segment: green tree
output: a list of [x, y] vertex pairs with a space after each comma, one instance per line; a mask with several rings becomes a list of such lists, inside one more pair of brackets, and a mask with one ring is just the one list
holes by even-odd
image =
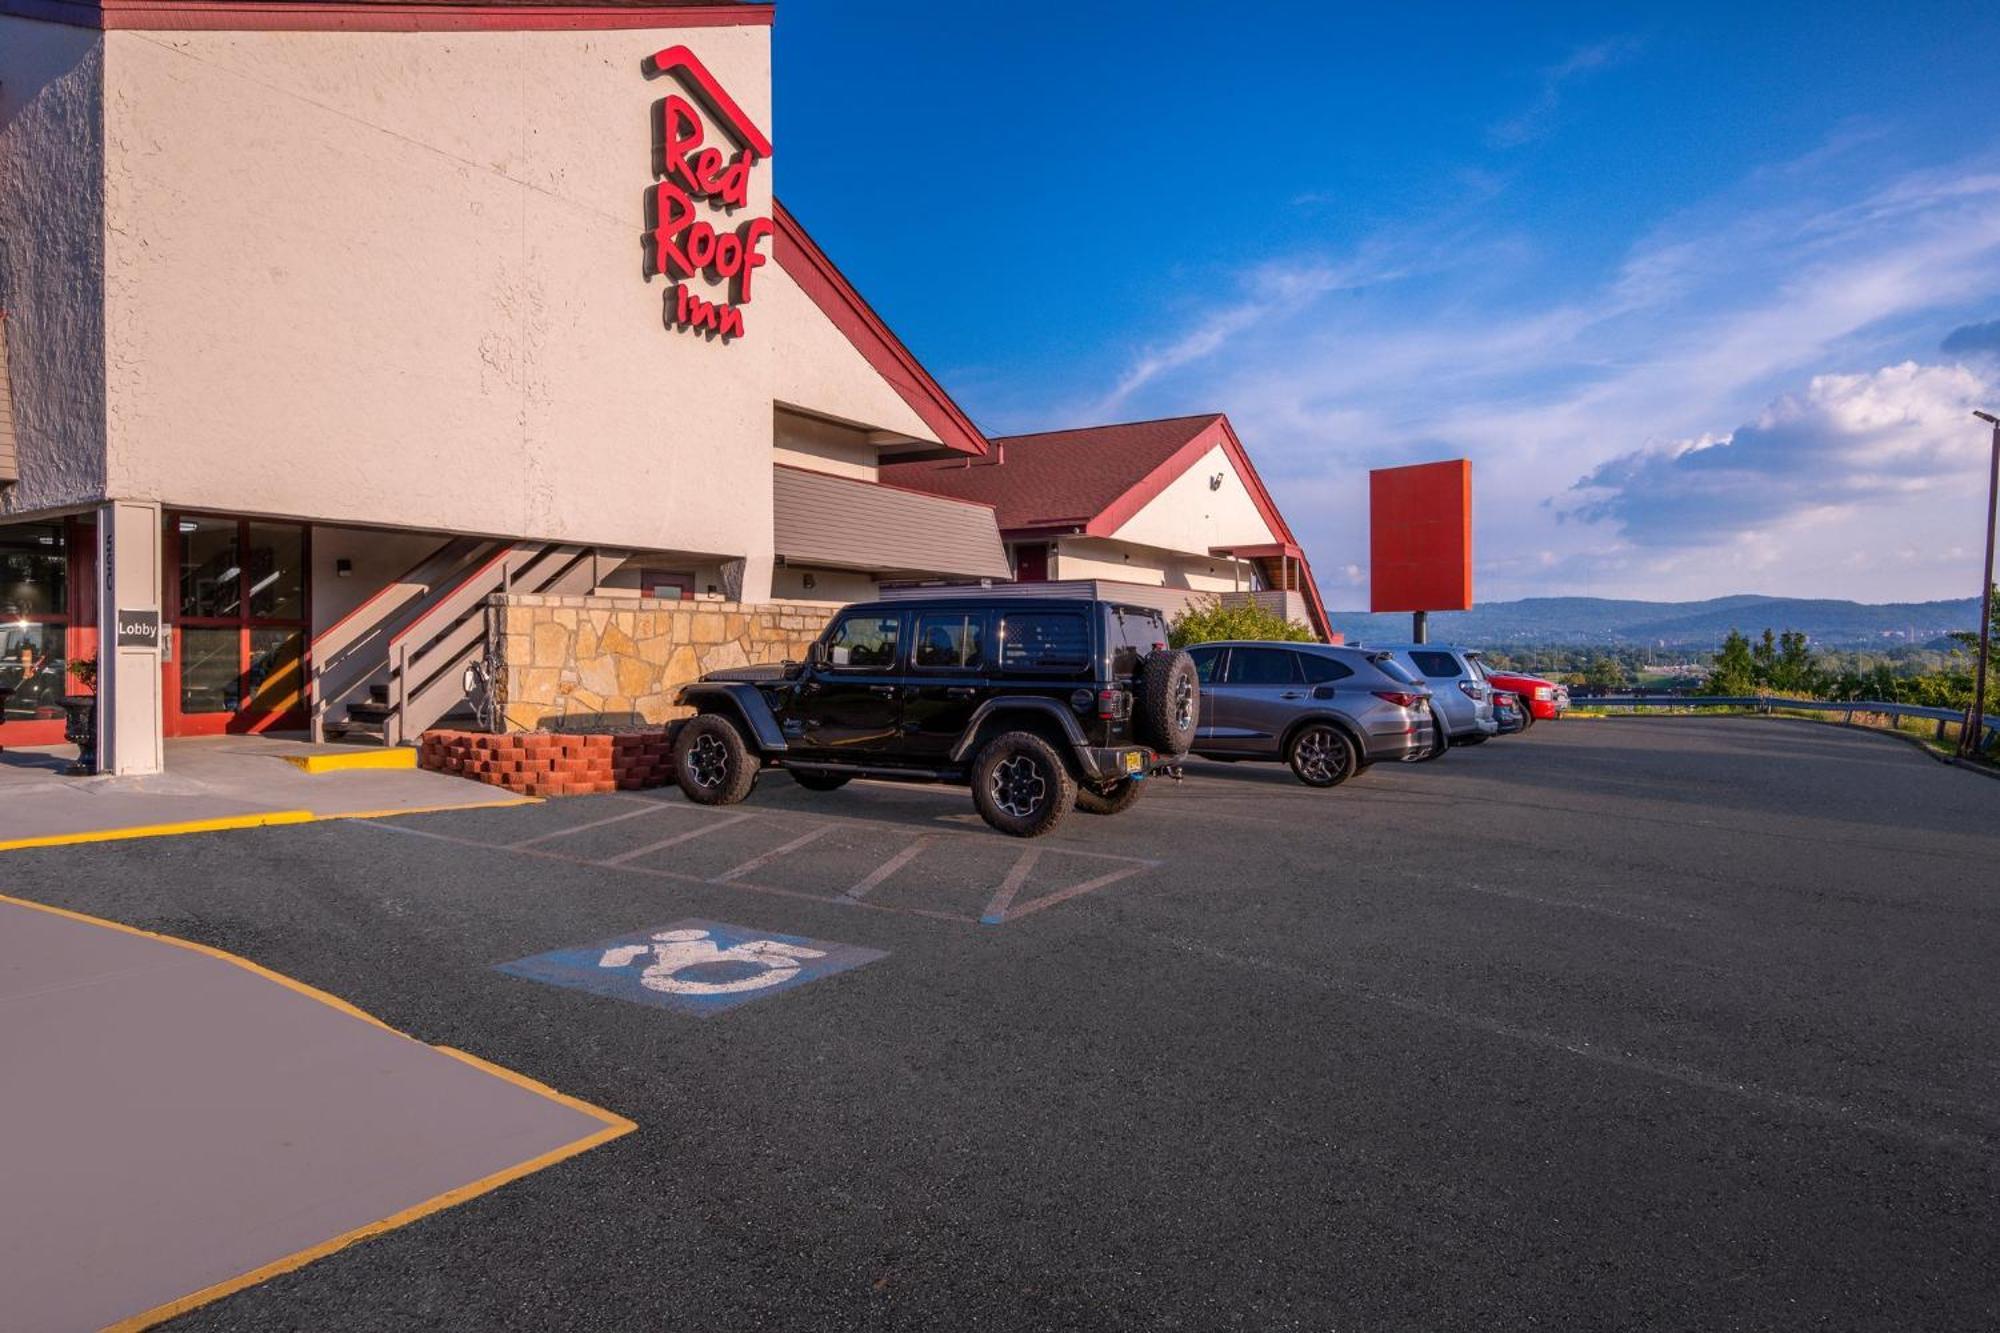
[[1587, 686], [1609, 690], [1621, 690], [1629, 687], [1631, 680], [1627, 667], [1617, 659], [1607, 654], [1600, 654], [1592, 659], [1583, 673], [1584, 681]]
[[1756, 692], [1758, 684], [1757, 663], [1749, 641], [1738, 630], [1732, 629], [1716, 657], [1704, 688], [1708, 694], [1723, 696], [1744, 696]]
[[1220, 640], [1246, 640], [1316, 642], [1319, 638], [1306, 624], [1289, 620], [1247, 599], [1232, 605], [1224, 605], [1221, 595], [1212, 595], [1190, 605], [1171, 619], [1169, 630], [1170, 643], [1176, 648]]

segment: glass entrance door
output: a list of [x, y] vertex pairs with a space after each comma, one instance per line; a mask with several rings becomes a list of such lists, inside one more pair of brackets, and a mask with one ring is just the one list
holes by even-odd
[[305, 726], [304, 659], [309, 622], [307, 565], [310, 539], [303, 524], [170, 512], [165, 519], [171, 585], [166, 598], [174, 619], [171, 660], [164, 666], [168, 735], [197, 735], [295, 728]]

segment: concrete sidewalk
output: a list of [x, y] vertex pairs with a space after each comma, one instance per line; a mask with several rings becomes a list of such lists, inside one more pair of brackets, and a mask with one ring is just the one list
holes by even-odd
[[9, 748], [0, 754], [0, 850], [52, 842], [177, 831], [184, 825], [213, 828], [519, 803], [524, 800], [483, 784], [429, 771], [372, 768], [310, 773], [294, 760], [333, 757], [353, 762], [373, 762], [406, 754], [365, 746], [316, 745], [285, 736], [223, 736], [167, 741], [165, 773], [144, 777], [67, 777], [63, 771], [74, 757], [74, 747]]
[[335, 999], [215, 950], [0, 897], [0, 1062], [9, 1088], [0, 1111], [0, 1319], [9, 1328], [59, 1330], [145, 1326], [500, 1185], [628, 1132], [632, 1123], [464, 1055], [415, 1042]]

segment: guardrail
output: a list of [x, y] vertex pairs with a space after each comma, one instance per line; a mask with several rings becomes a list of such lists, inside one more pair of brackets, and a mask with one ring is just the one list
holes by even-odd
[[[1968, 711], [1881, 701], [1832, 701], [1769, 695], [1739, 696], [1630, 695], [1584, 696], [1571, 693], [1571, 707], [1744, 707], [1766, 712], [1781, 708], [1799, 710], [1844, 713], [1851, 723], [1854, 713], [1868, 713], [1933, 720], [1937, 723], [1937, 739], [1943, 741], [1946, 724], [1965, 724]], [[2000, 715], [1986, 714], [1983, 719], [1981, 749], [1991, 746], [2000, 734]]]

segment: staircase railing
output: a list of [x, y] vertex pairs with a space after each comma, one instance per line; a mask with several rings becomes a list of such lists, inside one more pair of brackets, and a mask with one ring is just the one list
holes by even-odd
[[494, 543], [486, 539], [461, 537], [448, 539], [405, 572], [341, 617], [312, 640], [310, 657], [312, 738], [317, 742], [324, 740], [328, 724], [339, 722], [349, 704], [366, 697], [371, 684], [379, 683], [386, 669], [391, 638], [424, 612], [424, 600], [435, 588], [446, 587], [463, 575], [467, 565], [491, 553]]
[[502, 591], [557, 595], [591, 591], [606, 563], [596, 549], [562, 545], [514, 545], [505, 547], [467, 572], [419, 617], [403, 627], [389, 642], [389, 713], [383, 724], [384, 744], [409, 743], [467, 699], [464, 669], [484, 654], [486, 646], [485, 599]]

